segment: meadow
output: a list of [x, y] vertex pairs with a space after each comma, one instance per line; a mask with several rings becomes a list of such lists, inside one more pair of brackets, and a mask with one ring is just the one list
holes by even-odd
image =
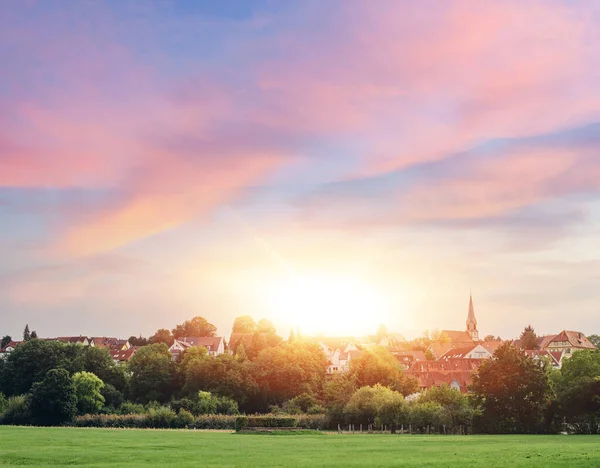
[[600, 466], [600, 436], [431, 436], [376, 434], [368, 435], [334, 434], [274, 436], [186, 430], [153, 430], [5, 427], [0, 427], [0, 467], [42, 466], [129, 467], [251, 467], [255, 466], [286, 467], [376, 467], [393, 466], [416, 467], [543, 467]]

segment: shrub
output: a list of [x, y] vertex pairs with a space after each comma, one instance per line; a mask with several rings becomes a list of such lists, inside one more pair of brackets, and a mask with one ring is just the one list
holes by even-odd
[[230, 398], [226, 397], [217, 398], [216, 414], [233, 415], [239, 415], [239, 410], [238, 403], [234, 400]]
[[298, 428], [307, 429], [322, 430], [331, 428], [331, 424], [330, 419], [327, 415], [323, 414], [317, 414], [315, 415], [299, 415], [295, 417], [296, 421], [296, 425]]
[[155, 409], [153, 408], [149, 410], [147, 415], [148, 427], [155, 428], [169, 428], [174, 427], [177, 416], [175, 412], [171, 409], [166, 407], [160, 407], [162, 408]]
[[180, 428], [184, 428], [193, 427], [194, 423], [194, 417], [192, 413], [186, 409], [182, 408], [178, 412], [174, 422], [174, 427]]
[[201, 415], [196, 417], [194, 423], [194, 427], [197, 429], [228, 430], [232, 430], [236, 428], [236, 421], [237, 417], [230, 415]]
[[26, 395], [11, 396], [6, 401], [4, 412], [0, 416], [0, 424], [11, 425], [27, 425], [31, 424], [31, 415], [29, 407], [29, 401]]
[[238, 431], [242, 430], [243, 428], [248, 427], [248, 417], [246, 416], [237, 416], [235, 422], [235, 430]]
[[125, 401], [120, 407], [120, 413], [124, 415], [133, 414], [145, 414], [146, 410], [142, 404], [138, 404], [132, 403], [128, 401]]
[[247, 427], [275, 427], [273, 428], [282, 427], [296, 427], [297, 421], [295, 417], [289, 416], [284, 416], [262, 415], [260, 416], [247, 416], [247, 423], [248, 421]]
[[7, 401], [5, 396], [1, 391], [0, 394], [0, 415], [3, 413], [6, 407]]

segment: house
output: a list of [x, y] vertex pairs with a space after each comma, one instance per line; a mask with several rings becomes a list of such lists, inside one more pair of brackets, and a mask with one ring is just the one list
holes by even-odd
[[128, 340], [122, 340], [112, 337], [89, 337], [90, 345], [100, 348], [106, 348], [114, 350], [122, 350], [129, 349], [130, 345]]
[[15, 341], [11, 340], [11, 341], [7, 343], [4, 347], [0, 349], [0, 358], [5, 357], [17, 347], [15, 346], [17, 346], [23, 342], [21, 341]]
[[124, 364], [130, 361], [131, 359], [139, 348], [140, 347], [132, 347], [122, 350], [110, 350], [109, 352], [115, 364], [120, 365]]
[[425, 390], [435, 386], [440, 386], [444, 383], [464, 394], [468, 391], [468, 387], [472, 382], [472, 377], [483, 361], [483, 359], [450, 358], [446, 360], [416, 362], [405, 374], [416, 379], [420, 390]]
[[541, 362], [542, 360], [546, 360], [555, 368], [560, 368], [562, 364], [562, 360], [564, 353], [560, 351], [534, 350], [524, 350], [524, 353], [536, 361]]
[[487, 359], [491, 358], [493, 354], [481, 344], [478, 344], [474, 346], [470, 346], [462, 348], [453, 348], [449, 350], [443, 355], [437, 360], [460, 359]]
[[[583, 333], [576, 331], [563, 330], [558, 335], [547, 335], [538, 337], [538, 349], [551, 352], [552, 353], [560, 353], [563, 358], [570, 358], [575, 351], [587, 349], [596, 349], [596, 347], [587, 339]], [[521, 340], [513, 340], [514, 347], [515, 346], [522, 349]]]
[[[361, 347], [353, 342], [345, 340], [337, 340], [328, 339], [319, 341], [319, 345], [322, 349], [328, 361], [327, 373], [332, 374], [340, 372], [348, 372], [350, 369], [350, 360], [355, 359], [363, 353], [362, 347]], [[340, 345], [340, 347], [331, 347], [336, 345]]]
[[503, 340], [491, 340], [489, 341], [485, 341], [481, 342], [481, 346], [482, 346], [493, 355], [499, 347], [503, 344]]
[[582, 332], [562, 330], [559, 334], [555, 336], [541, 349], [553, 352], [562, 352], [564, 358], [570, 358], [575, 351], [587, 349], [597, 349], [586, 337]]
[[50, 338], [47, 340], [56, 341], [57, 341], [69, 344], [78, 344], [84, 346], [94, 346], [90, 341], [87, 336], [83, 336], [79, 335], [81, 336], [68, 337], [64, 337]]
[[203, 347], [207, 349], [209, 355], [213, 357], [225, 353], [224, 340], [222, 337], [180, 337], [176, 339], [169, 349], [174, 361], [187, 349], [193, 347]]
[[410, 368], [414, 363], [422, 361], [427, 361], [425, 353], [421, 350], [413, 350], [409, 351], [404, 351], [392, 352], [392, 354], [405, 369], [406, 370]]

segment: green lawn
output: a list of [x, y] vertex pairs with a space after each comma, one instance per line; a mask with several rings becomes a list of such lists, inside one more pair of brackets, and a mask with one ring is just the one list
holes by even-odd
[[360, 435], [294, 435], [282, 436], [243, 434], [239, 435], [225, 432], [52, 428], [0, 427], [0, 467], [40, 466], [133, 467], [241, 467], [264, 466], [327, 467], [401, 466], [412, 467], [585, 467], [600, 466], [600, 436], [434, 436]]

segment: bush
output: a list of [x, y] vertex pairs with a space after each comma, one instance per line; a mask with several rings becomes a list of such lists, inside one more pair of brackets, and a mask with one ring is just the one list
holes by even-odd
[[0, 394], [0, 415], [3, 413], [6, 407], [7, 401], [5, 396], [1, 391]]
[[160, 407], [162, 408], [155, 409], [153, 408], [149, 410], [147, 415], [148, 427], [155, 428], [170, 428], [175, 426], [175, 422], [177, 417], [176, 413], [171, 409], [167, 407]]
[[236, 429], [236, 421], [237, 417], [230, 415], [201, 415], [196, 417], [194, 423], [194, 427], [197, 429], [230, 430]]
[[318, 430], [331, 429], [331, 424], [330, 419], [327, 415], [323, 414], [317, 414], [315, 415], [299, 415], [295, 417], [296, 421], [296, 427], [304, 429], [311, 429]]
[[9, 425], [27, 425], [31, 424], [31, 415], [29, 405], [29, 401], [26, 395], [19, 395], [17, 396], [13, 396], [6, 400], [4, 412], [0, 416], [0, 424]]
[[268, 428], [271, 427], [275, 428], [280, 427], [296, 427], [297, 421], [295, 417], [289, 416], [284, 416], [263, 415], [259, 416], [247, 416], [247, 427], [264, 427]]
[[248, 427], [248, 417], [246, 416], [238, 416], [235, 421], [235, 430], [238, 431], [242, 430], [243, 428]]
[[224, 397], [218, 397], [217, 399], [216, 414], [233, 415], [239, 415], [239, 410], [238, 403], [234, 400], [230, 398]]
[[125, 401], [120, 407], [120, 408], [119, 412], [124, 415], [135, 414], [145, 414], [146, 410], [142, 404], [138, 404], [132, 403], [128, 401]]
[[193, 427], [194, 423], [194, 418], [193, 413], [183, 408], [178, 411], [174, 424], [174, 427], [181, 428], [186, 428]]

